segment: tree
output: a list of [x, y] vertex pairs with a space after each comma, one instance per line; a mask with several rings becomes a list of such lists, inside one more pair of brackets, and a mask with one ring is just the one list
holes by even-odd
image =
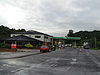
[[6, 38], [10, 37], [10, 34], [16, 32], [25, 32], [27, 30], [23, 29], [19, 29], [17, 30], [12, 28], [12, 29], [9, 28], [3, 25], [1, 25], [0, 28], [0, 38]]
[[73, 30], [69, 30], [68, 34], [66, 35], [69, 37], [74, 37], [74, 35]]

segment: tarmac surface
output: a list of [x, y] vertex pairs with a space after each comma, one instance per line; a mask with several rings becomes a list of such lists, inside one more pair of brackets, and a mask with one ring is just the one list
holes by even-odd
[[[15, 53], [15, 55], [12, 53], [4, 53], [4, 55], [3, 54], [2, 52], [0, 55], [1, 55], [0, 57], [2, 56], [3, 58], [3, 56], [8, 55], [9, 57], [8, 59], [2, 58], [2, 60], [0, 60], [0, 75], [100, 75], [100, 51], [87, 50], [75, 48], [67, 48], [63, 49], [58, 49], [55, 51], [50, 52], [46, 53], [40, 53], [39, 50], [36, 50], [28, 52], [19, 52]], [[11, 60], [10, 58], [11, 56]], [[38, 54], [39, 53], [41, 54]], [[19, 56], [21, 57], [18, 57]]]
[[0, 59], [11, 59], [24, 57], [28, 56], [33, 55], [41, 54], [39, 50], [38, 49], [34, 50], [30, 49], [26, 50], [28, 49], [18, 49], [18, 51], [16, 52], [0, 52]]

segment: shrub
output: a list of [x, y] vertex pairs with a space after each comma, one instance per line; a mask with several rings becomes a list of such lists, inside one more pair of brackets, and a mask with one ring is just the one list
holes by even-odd
[[17, 48], [25, 48], [25, 46], [23, 45], [17, 45]]
[[0, 44], [0, 48], [10, 48], [11, 46], [9, 44], [1, 43]]
[[100, 41], [97, 42], [97, 46], [100, 50]]
[[33, 48], [33, 45], [29, 43], [24, 45], [26, 46], [24, 47], [29, 48]]

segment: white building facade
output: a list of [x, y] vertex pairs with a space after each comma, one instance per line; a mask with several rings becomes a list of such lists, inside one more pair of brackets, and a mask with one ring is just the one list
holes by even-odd
[[19, 32], [13, 33], [12, 32], [11, 37], [23, 35], [28, 37], [36, 39], [43, 42], [51, 42], [51, 39], [48, 37], [53, 37], [51, 36], [50, 35], [39, 32], [35, 31], [30, 31], [32, 32], [28, 31], [26, 32]]

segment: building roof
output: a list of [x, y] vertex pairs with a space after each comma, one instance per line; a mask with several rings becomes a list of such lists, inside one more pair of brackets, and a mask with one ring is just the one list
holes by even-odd
[[0, 38], [0, 41], [3, 41], [7, 38]]
[[22, 35], [18, 36], [11, 37], [6, 39], [6, 41], [32, 41], [37, 42], [35, 41], [39, 42], [43, 42], [42, 41], [32, 38]]
[[78, 37], [50, 37], [48, 38], [59, 39], [71, 40], [80, 40], [82, 38]]
[[52, 37], [52, 36], [41, 32], [35, 31], [28, 31], [24, 32], [15, 32], [11, 34], [39, 34], [46, 35]]

